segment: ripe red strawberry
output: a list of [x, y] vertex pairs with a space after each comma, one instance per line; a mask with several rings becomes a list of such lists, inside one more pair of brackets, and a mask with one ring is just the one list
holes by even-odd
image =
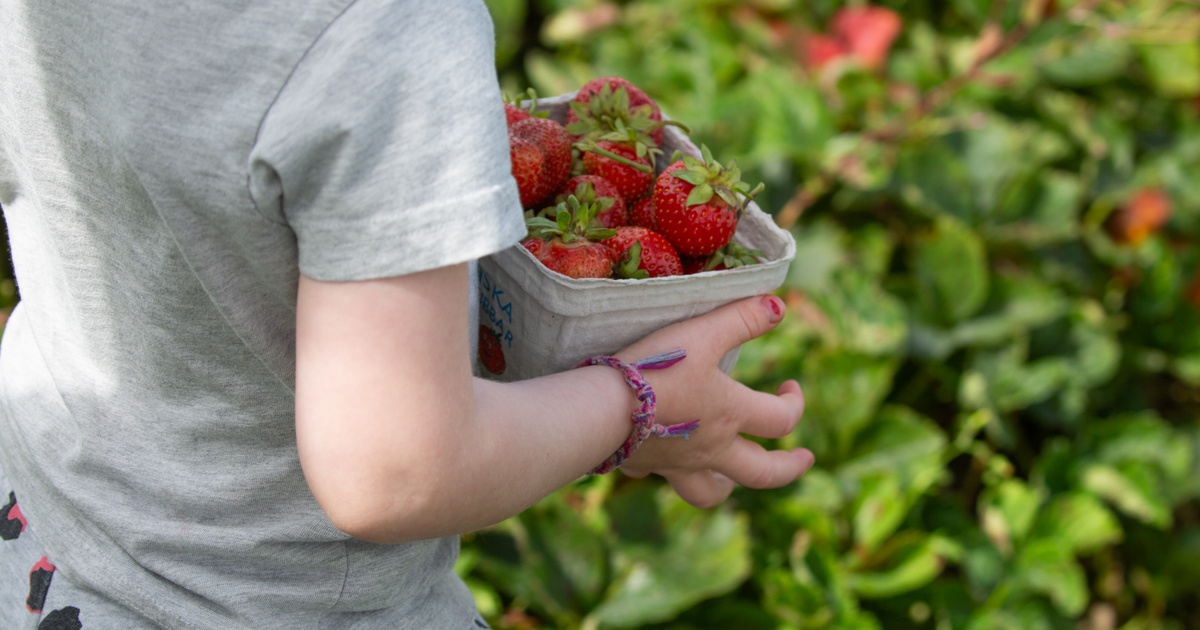
[[576, 138], [583, 137], [597, 138], [601, 135], [618, 129], [618, 122], [624, 129], [631, 129], [639, 133], [648, 133], [655, 147], [663, 143], [662, 114], [656, 103], [641, 90], [625, 79], [618, 77], [601, 77], [588, 82], [579, 90], [570, 107], [566, 121], [566, 126]]
[[683, 271], [680, 259], [672, 245], [661, 235], [644, 227], [626, 226], [617, 229], [615, 235], [601, 242], [611, 250], [612, 261], [616, 264], [614, 275], [621, 278], [639, 278], [681, 275]]
[[485, 325], [480, 325], [478, 335], [478, 351], [481, 364], [490, 372], [494, 374], [502, 374], [506, 367], [506, 362], [501, 343], [497, 334]]
[[516, 105], [505, 101], [504, 106], [506, 116], [507, 124], [510, 128], [515, 123], [530, 117], [530, 113]]
[[602, 244], [586, 241], [575, 241], [567, 243], [558, 238], [554, 238], [547, 242], [541, 261], [547, 268], [572, 278], [610, 278], [612, 273], [612, 262], [607, 250]]
[[862, 5], [842, 7], [834, 15], [830, 24], [831, 33], [842, 42], [852, 55], [865, 67], [872, 70], [880, 68], [886, 60], [889, 50], [902, 29], [902, 21], [898, 14], [890, 9], [878, 6]]
[[547, 118], [531, 117], [515, 123], [508, 128], [513, 177], [517, 180], [521, 203], [527, 208], [543, 201], [558, 190], [569, 176], [571, 167], [571, 136], [561, 124]]
[[730, 241], [736, 229], [738, 219], [746, 204], [763, 189], [762, 183], [751, 190], [741, 181], [740, 170], [734, 164], [727, 168], [715, 161], [707, 147], [702, 147], [703, 161], [687, 156], [667, 167], [657, 178], [654, 189], [655, 220], [661, 234], [671, 242], [681, 256], [706, 256], [715, 252]]
[[638, 199], [628, 206], [628, 224], [647, 228], [657, 231], [655, 216], [654, 199], [652, 194]]
[[1117, 209], [1109, 218], [1107, 224], [1108, 231], [1114, 240], [1125, 244], [1138, 245], [1152, 234], [1160, 230], [1169, 219], [1172, 211], [1171, 198], [1160, 188], [1144, 188], [1134, 193], [1123, 206]]
[[707, 271], [713, 271], [731, 269], [746, 265], [759, 264], [765, 256], [762, 252], [750, 249], [742, 245], [731, 242], [708, 257], [686, 257], [681, 260], [684, 274], [692, 274]]
[[[581, 175], [570, 178], [560, 190], [558, 196], [560, 202], [572, 195], [587, 203], [598, 202], [603, 206], [596, 213], [594, 217], [595, 223], [604, 228], [616, 228], [628, 224], [627, 207], [623, 198], [620, 193], [612, 183], [605, 178], [597, 175]], [[589, 186], [593, 192], [588, 192]]]
[[539, 215], [526, 219], [531, 238], [545, 241], [539, 246], [526, 241], [522, 244], [544, 265], [553, 271], [575, 278], [611, 278], [612, 266], [609, 251], [600, 241], [615, 234], [614, 230], [590, 227], [596, 213], [603, 205], [599, 201], [583, 202], [572, 195], [556, 207], [555, 221]]
[[655, 178], [654, 167], [648, 155], [639, 156], [636, 148], [627, 144], [606, 140], [580, 145], [584, 170], [588, 174], [600, 176], [612, 184], [622, 199], [627, 203], [648, 193], [652, 188]]

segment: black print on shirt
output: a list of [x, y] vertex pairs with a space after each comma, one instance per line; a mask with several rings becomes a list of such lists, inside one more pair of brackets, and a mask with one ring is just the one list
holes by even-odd
[[34, 566], [31, 570], [29, 576], [30, 585], [29, 592], [26, 602], [27, 608], [31, 613], [40, 614], [44, 605], [53, 575], [56, 567], [48, 561], [47, 557], [43, 556]]
[[38, 625], [38, 630], [81, 630], [83, 626], [79, 619], [80, 610], [74, 606], [69, 606], [62, 609], [56, 610], [46, 615]]
[[8, 541], [16, 539], [24, 530], [26, 525], [24, 517], [21, 513], [16, 501], [15, 492], [9, 492], [9, 502], [0, 509], [0, 539]]

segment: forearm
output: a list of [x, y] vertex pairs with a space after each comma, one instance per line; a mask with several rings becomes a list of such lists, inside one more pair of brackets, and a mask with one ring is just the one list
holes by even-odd
[[463, 386], [463, 399], [434, 405], [409, 395], [375, 409], [339, 408], [337, 421], [306, 424], [331, 430], [302, 434], [302, 460], [315, 495], [337, 527], [357, 537], [376, 542], [396, 542], [452, 535], [481, 529], [522, 511], [552, 491], [580, 477], [614, 451], [628, 435], [632, 427], [630, 418], [635, 399], [618, 372], [605, 367], [589, 367], [522, 382], [504, 384], [478, 379]]
[[[436, 492], [415, 515], [395, 515], [396, 530], [385, 535], [390, 539], [422, 538], [476, 531], [522, 511], [555, 490], [581, 477], [614, 451], [630, 435], [634, 397], [617, 372], [605, 367], [590, 367], [521, 382], [502, 384], [480, 379], [474, 379], [475, 414], [462, 429], [459, 444], [445, 438], [436, 446], [450, 465], [430, 466], [425, 482]], [[428, 455], [412, 454], [413, 459], [428, 459]]]

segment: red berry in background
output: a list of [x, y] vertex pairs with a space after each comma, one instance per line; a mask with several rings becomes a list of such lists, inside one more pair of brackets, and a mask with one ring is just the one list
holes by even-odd
[[571, 167], [571, 136], [561, 124], [547, 118], [531, 117], [515, 123], [508, 128], [512, 173], [517, 182], [522, 205], [529, 207], [536, 205], [556, 193], [569, 176]]
[[845, 56], [848, 51], [845, 45], [840, 41], [830, 36], [819, 33], [808, 33], [802, 36], [801, 45], [801, 53], [804, 66], [811, 71], [818, 72], [834, 61]]
[[1170, 197], [1160, 188], [1145, 188], [1135, 192], [1124, 204], [1110, 215], [1107, 224], [1107, 228], [1113, 240], [1124, 244], [1137, 245], [1162, 228], [1169, 219], [1172, 211], [1172, 203]]
[[599, 211], [594, 218], [595, 223], [604, 228], [616, 228], [628, 224], [627, 207], [623, 198], [615, 186], [605, 178], [597, 175], [581, 175], [570, 178], [559, 191], [558, 197], [564, 199], [570, 195], [575, 195], [582, 199], [584, 193], [579, 186], [590, 183], [594, 191], [594, 198], [598, 201], [605, 198], [612, 199], [612, 204], [608, 207]]
[[729, 243], [736, 229], [741, 212], [752, 197], [762, 190], [762, 184], [750, 191], [740, 177], [740, 170], [735, 166], [726, 167], [715, 161], [706, 147], [702, 147], [703, 160], [688, 156], [668, 166], [658, 177], [654, 187], [655, 221], [660, 233], [669, 240], [681, 256], [708, 256]]
[[655, 216], [654, 199], [652, 194], [637, 199], [628, 206], [628, 224], [630, 225], [643, 227], [657, 231]]
[[612, 259], [616, 266], [618, 277], [629, 278], [660, 277], [683, 274], [683, 270], [679, 256], [673, 247], [662, 235], [643, 227], [626, 226], [618, 228], [615, 235], [600, 242], [610, 249]]
[[898, 14], [888, 8], [868, 5], [842, 7], [836, 12], [831, 20], [830, 29], [832, 35], [842, 42], [852, 55], [865, 67], [873, 70], [882, 67], [886, 61], [890, 48], [902, 29], [902, 21]]
[[[621, 197], [626, 203], [648, 193], [652, 188], [655, 178], [653, 166], [647, 157], [639, 157], [635, 148], [623, 143], [602, 140], [594, 144], [595, 149], [583, 149], [582, 157], [585, 173], [599, 176], [611, 183]], [[621, 162], [595, 150], [596, 148], [642, 166], [638, 168]]]
[[494, 374], [502, 374], [506, 367], [506, 363], [500, 339], [497, 334], [485, 325], [480, 325], [478, 333], [478, 351], [481, 364], [490, 372]]

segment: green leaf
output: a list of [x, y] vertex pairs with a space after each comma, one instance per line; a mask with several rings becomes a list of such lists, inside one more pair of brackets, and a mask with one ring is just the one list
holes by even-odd
[[1023, 549], [1015, 562], [1009, 581], [1016, 592], [1027, 591], [1046, 595], [1062, 614], [1072, 617], [1080, 615], [1086, 607], [1089, 599], [1086, 575], [1070, 550], [1051, 538], [1032, 542]]
[[1044, 498], [1044, 493], [1027, 485], [1023, 481], [1015, 479], [1007, 479], [984, 492], [980, 499], [980, 524], [994, 545], [1008, 555], [1026, 536], [1033, 524]]
[[1052, 40], [1043, 52], [1046, 58], [1041, 68], [1043, 75], [1054, 83], [1068, 87], [1083, 87], [1102, 84], [1116, 79], [1125, 74], [1133, 55], [1132, 47], [1126, 41], [1116, 38], [1103, 37], [1076, 43], [1068, 43], [1061, 39]]
[[852, 484], [873, 473], [896, 473], [902, 484], [907, 485], [916, 482], [930, 483], [930, 475], [940, 475], [942, 471], [941, 456], [947, 442], [946, 436], [938, 426], [930, 420], [909, 409], [896, 406], [884, 407], [874, 422], [868, 426], [858, 435], [847, 459], [837, 470], [838, 476]]
[[832, 284], [826, 290], [816, 291], [810, 296], [828, 319], [828, 326], [821, 331], [828, 335], [827, 345], [845, 350], [874, 356], [893, 355], [904, 345], [908, 332], [907, 313], [903, 303], [881, 287], [879, 283], [863, 269], [851, 267], [833, 269]]
[[891, 187], [905, 203], [924, 214], [931, 216], [947, 214], [965, 221], [973, 220], [976, 214], [968, 171], [961, 157], [943, 143], [931, 141], [915, 147], [901, 147]]
[[1152, 84], [1160, 95], [1170, 98], [1184, 98], [1200, 94], [1200, 45], [1194, 41], [1186, 42], [1175, 42], [1138, 46], [1138, 52]]
[[1151, 469], [1145, 464], [1134, 462], [1128, 462], [1117, 466], [1094, 464], [1086, 467], [1082, 473], [1082, 484], [1084, 488], [1103, 498], [1123, 512], [1150, 525], [1165, 529], [1171, 525], [1172, 519], [1171, 507], [1162, 493]]
[[851, 510], [854, 539], [859, 550], [868, 552], [873, 551], [896, 530], [901, 523], [908, 510], [908, 503], [905, 499], [898, 479], [894, 474], [878, 473], [864, 478]]
[[715, 191], [712, 186], [707, 183], [703, 183], [694, 187], [687, 197], [686, 204], [688, 206], [698, 205], [708, 202], [713, 196]]
[[845, 452], [861, 428], [865, 426], [875, 414], [879, 404], [891, 389], [897, 364], [894, 359], [864, 356], [845, 352], [826, 352], [811, 353], [804, 365], [807, 414], [810, 422], [821, 422], [835, 437], [839, 452]]
[[1037, 515], [1037, 519], [1030, 534], [1030, 540], [1039, 540], [1057, 545], [1071, 554], [1086, 554], [1094, 552], [1105, 546], [1119, 542], [1122, 538], [1122, 530], [1116, 519], [1104, 505], [1093, 497], [1083, 493], [1074, 492], [1054, 497]]
[[884, 569], [865, 573], [852, 573], [847, 578], [847, 583], [854, 592], [863, 598], [888, 598], [916, 590], [928, 584], [941, 574], [946, 564], [947, 555], [956, 555], [955, 546], [948, 540], [935, 535], [927, 535], [922, 533], [899, 547], [889, 558]]
[[972, 231], [957, 221], [947, 218], [940, 218], [936, 222], [933, 230], [923, 235], [914, 243], [911, 263], [913, 267], [920, 299], [925, 310], [935, 321], [951, 324], [961, 321], [977, 312], [987, 298], [989, 283], [986, 252], [982, 240]]
[[667, 487], [658, 493], [658, 504], [666, 528], [667, 544], [663, 549], [632, 543], [620, 543], [617, 549], [618, 573], [602, 603], [592, 611], [585, 623], [599, 624], [605, 627], [627, 628], [671, 619], [699, 601], [731, 591], [750, 575], [750, 541], [748, 516], [726, 510], [702, 511], [687, 505]]

